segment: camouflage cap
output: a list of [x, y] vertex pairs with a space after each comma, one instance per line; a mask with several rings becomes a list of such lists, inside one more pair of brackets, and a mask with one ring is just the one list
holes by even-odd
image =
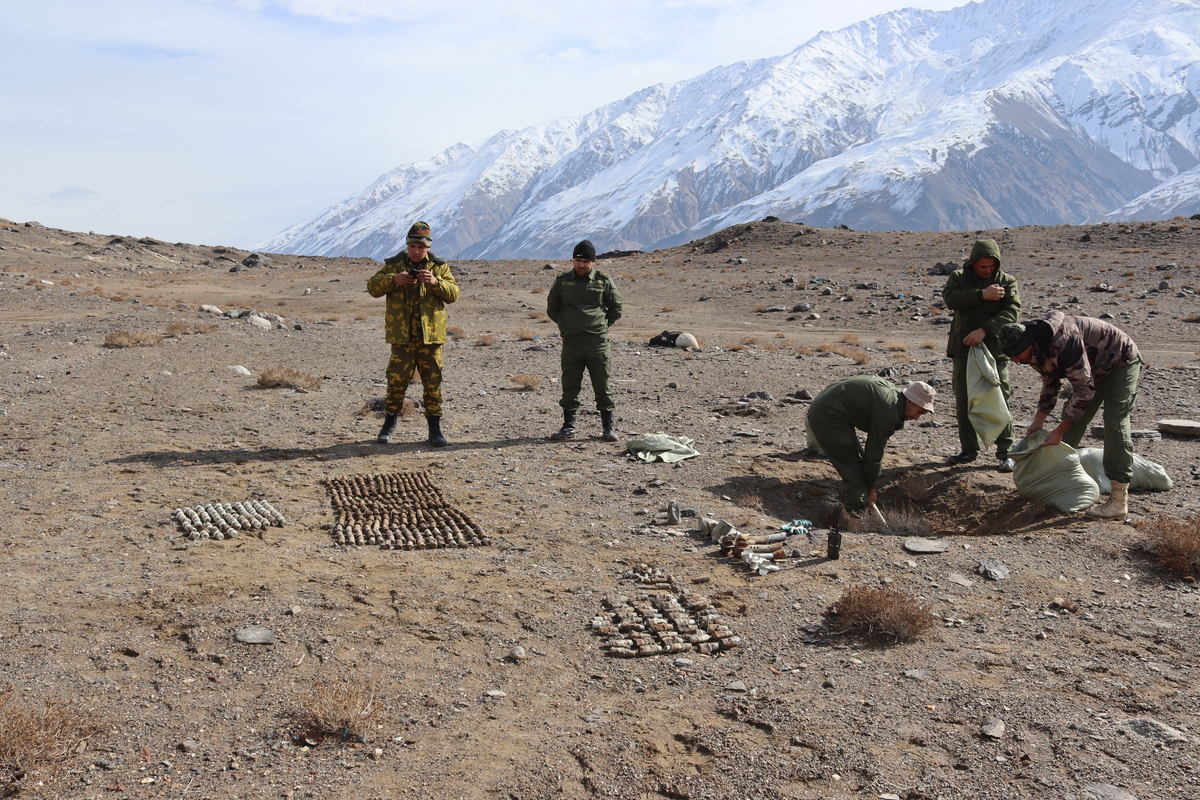
[[423, 244], [432, 245], [431, 230], [429, 224], [423, 221], [416, 221], [410, 228], [407, 235], [406, 243], [411, 244]]
[[1000, 328], [997, 337], [1000, 350], [1007, 357], [1012, 358], [1020, 354], [1033, 344], [1033, 337], [1026, 325], [1019, 323], [1007, 323]]

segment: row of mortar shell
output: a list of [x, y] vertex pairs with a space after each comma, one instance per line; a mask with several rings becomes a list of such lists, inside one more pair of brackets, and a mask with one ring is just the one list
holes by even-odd
[[256, 530], [261, 531], [274, 525], [282, 527], [287, 520], [267, 502], [251, 501], [247, 503], [210, 503], [188, 508], [176, 508], [172, 515], [184, 533], [194, 540], [212, 538], [219, 539], [236, 537], [240, 531]]
[[630, 657], [685, 652], [695, 649], [707, 653], [734, 647], [741, 642], [727, 626], [722, 625], [707, 600], [690, 597], [685, 599], [703, 613], [694, 619], [676, 597], [668, 594], [640, 595], [633, 598], [623, 597], [606, 598], [603, 602], [607, 610], [596, 615], [592, 620], [592, 628], [601, 635], [609, 637], [604, 646], [615, 657]]

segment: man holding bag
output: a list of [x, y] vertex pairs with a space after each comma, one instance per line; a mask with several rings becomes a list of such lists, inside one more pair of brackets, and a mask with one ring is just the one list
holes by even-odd
[[[949, 458], [953, 464], [972, 463], [978, 456], [981, 440], [970, 419], [967, 372], [971, 347], [985, 346], [995, 360], [1000, 386], [1006, 407], [1009, 400], [1008, 358], [1001, 352], [997, 336], [1001, 327], [1018, 319], [1021, 306], [1016, 279], [1000, 270], [1000, 247], [994, 239], [977, 240], [963, 268], [950, 274], [941, 296], [947, 308], [953, 310], [953, 319], [948, 337], [947, 354], [952, 360], [952, 383], [961, 451]], [[1014, 440], [1011, 420], [995, 440], [1000, 472], [1012, 472], [1014, 464], [1007, 454]]]
[[1040, 319], [1003, 325], [998, 336], [1002, 351], [1016, 363], [1028, 364], [1042, 376], [1043, 383], [1037, 411], [1025, 436], [1042, 428], [1055, 406], [1064, 378], [1070, 383], [1073, 391], [1060, 423], [1048, 433], [1043, 446], [1051, 447], [1063, 442], [1077, 449], [1100, 405], [1104, 406], [1104, 472], [1111, 482], [1111, 493], [1108, 502], [1086, 510], [1089, 516], [1105, 519], [1122, 519], [1128, 514], [1127, 493], [1133, 470], [1133, 457], [1130, 418], [1138, 390], [1141, 360], [1137, 345], [1125, 332], [1106, 322], [1086, 316], [1071, 316], [1054, 310]]

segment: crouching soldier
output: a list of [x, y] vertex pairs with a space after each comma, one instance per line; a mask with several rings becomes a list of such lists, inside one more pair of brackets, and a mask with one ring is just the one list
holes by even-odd
[[1086, 511], [1089, 516], [1106, 519], [1124, 519], [1128, 512], [1127, 493], [1133, 470], [1133, 456], [1130, 417], [1137, 395], [1141, 361], [1137, 345], [1125, 332], [1108, 323], [1091, 317], [1067, 315], [1055, 310], [1038, 319], [1004, 325], [999, 332], [1000, 347], [1015, 363], [1028, 364], [1042, 376], [1042, 387], [1037, 410], [1026, 436], [1041, 428], [1054, 408], [1064, 378], [1072, 385], [1072, 396], [1062, 415], [1062, 421], [1050, 431], [1042, 446], [1053, 446], [1063, 442], [1077, 449], [1100, 405], [1104, 406], [1104, 470], [1112, 485], [1109, 500]]
[[[832, 463], [842, 479], [842, 501], [846, 513], [856, 514], [878, 501], [875, 486], [880, 474], [883, 455], [888, 439], [907, 422], [933, 411], [935, 390], [925, 382], [912, 382], [903, 391], [884, 378], [875, 376], [855, 376], [836, 381], [825, 388], [812, 402], [806, 418], [808, 432]], [[860, 430], [867, 433], [865, 449], [856, 434]]]

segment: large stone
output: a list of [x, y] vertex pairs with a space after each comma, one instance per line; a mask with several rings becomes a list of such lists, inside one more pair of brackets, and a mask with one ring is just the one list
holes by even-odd
[[1200, 436], [1200, 422], [1181, 419], [1163, 419], [1158, 421], [1158, 430], [1164, 433], [1168, 433], [1179, 436], [1195, 437]]
[[949, 542], [944, 540], [932, 540], [919, 537], [912, 537], [905, 540], [903, 544], [903, 548], [910, 553], [923, 554], [935, 554], [945, 552], [949, 547]]
[[274, 644], [275, 638], [273, 631], [263, 626], [257, 625], [251, 625], [235, 632], [234, 637], [236, 641], [248, 644]]

